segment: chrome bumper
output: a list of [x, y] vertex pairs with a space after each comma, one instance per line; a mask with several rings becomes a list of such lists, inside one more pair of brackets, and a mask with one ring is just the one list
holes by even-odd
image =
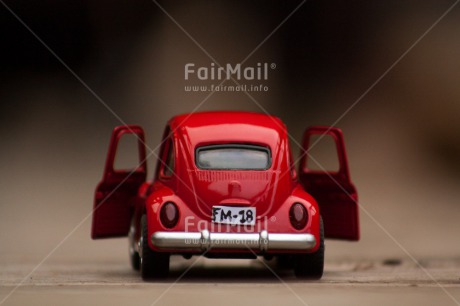
[[211, 249], [244, 249], [248, 248], [254, 250], [262, 252], [272, 250], [311, 250], [316, 244], [316, 240], [314, 236], [310, 234], [268, 233], [265, 229], [259, 233], [215, 233], [204, 230], [200, 232], [155, 232], [151, 237], [151, 243], [161, 250], [174, 250], [178, 249], [200, 251], [205, 251]]

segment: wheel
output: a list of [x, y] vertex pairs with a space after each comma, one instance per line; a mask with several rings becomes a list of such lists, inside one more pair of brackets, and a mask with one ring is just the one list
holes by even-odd
[[319, 279], [323, 276], [324, 262], [324, 254], [325, 250], [324, 239], [324, 231], [322, 218], [320, 216], [320, 245], [317, 251], [313, 253], [301, 254], [295, 255], [294, 267], [294, 271], [297, 278], [314, 279]]
[[134, 215], [131, 222], [129, 233], [128, 235], [129, 243], [129, 253], [130, 261], [131, 265], [134, 270], [139, 271], [140, 269], [140, 256], [137, 250], [136, 251], [135, 240], [135, 226]]
[[140, 251], [141, 249], [140, 258], [140, 263], [142, 278], [145, 280], [157, 279], [166, 278], [169, 272], [170, 253], [157, 252], [151, 249], [148, 244], [148, 240], [147, 219], [145, 213], [141, 220], [141, 226]]

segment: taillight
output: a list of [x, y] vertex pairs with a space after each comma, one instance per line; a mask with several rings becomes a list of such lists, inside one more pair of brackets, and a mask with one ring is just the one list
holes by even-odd
[[166, 228], [170, 228], [174, 227], [177, 223], [179, 219], [179, 214], [177, 206], [172, 202], [166, 202], [162, 207], [160, 213], [160, 219], [162, 223]]
[[299, 230], [303, 229], [306, 225], [308, 221], [308, 213], [306, 209], [302, 204], [298, 203], [294, 203], [291, 207], [289, 213], [290, 221], [292, 225], [295, 229]]

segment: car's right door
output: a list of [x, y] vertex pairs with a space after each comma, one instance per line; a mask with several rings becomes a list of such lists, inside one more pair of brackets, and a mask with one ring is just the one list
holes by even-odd
[[[324, 223], [325, 237], [330, 238], [349, 240], [359, 240], [359, 222], [357, 196], [357, 191], [350, 178], [348, 164], [342, 132], [339, 128], [329, 127], [315, 126], [307, 129], [304, 134], [299, 173], [301, 183], [306, 191], [312, 195], [317, 200]], [[310, 149], [316, 145], [312, 140], [315, 135], [319, 136], [318, 141], [323, 137], [332, 137], [335, 144], [339, 166], [337, 171], [328, 171], [323, 168], [321, 164], [317, 165], [318, 170], [312, 170], [311, 164], [316, 162], [315, 158], [309, 154]]]

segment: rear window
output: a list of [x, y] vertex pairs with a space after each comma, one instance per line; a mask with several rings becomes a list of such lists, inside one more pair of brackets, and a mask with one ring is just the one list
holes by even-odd
[[201, 147], [196, 150], [196, 164], [198, 168], [212, 170], [265, 170], [269, 168], [271, 163], [271, 157], [270, 150], [265, 147], [253, 145], [235, 144], [230, 145], [226, 144], [227, 145], [213, 145]]

